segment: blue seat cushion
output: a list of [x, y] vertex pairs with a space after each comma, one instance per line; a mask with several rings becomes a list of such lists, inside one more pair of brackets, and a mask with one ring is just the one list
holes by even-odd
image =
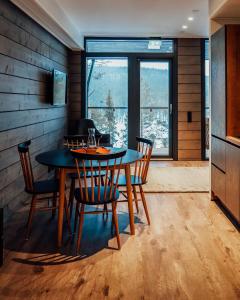
[[59, 192], [59, 180], [55, 179], [50, 179], [52, 180], [48, 180], [38, 181], [34, 182], [33, 191], [34, 194], [42, 194], [51, 193], [55, 193]]

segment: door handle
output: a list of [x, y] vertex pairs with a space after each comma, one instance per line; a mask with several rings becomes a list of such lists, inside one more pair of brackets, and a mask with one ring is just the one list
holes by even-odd
[[172, 108], [172, 103], [170, 103], [170, 108], [169, 106], [170, 114], [171, 115], [172, 115], [172, 111], [173, 107]]

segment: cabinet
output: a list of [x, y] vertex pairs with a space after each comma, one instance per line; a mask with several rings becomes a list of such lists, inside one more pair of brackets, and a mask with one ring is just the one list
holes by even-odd
[[220, 169], [224, 172], [225, 172], [225, 162], [226, 158], [225, 157], [226, 153], [225, 148], [226, 143], [218, 138], [212, 137], [211, 142], [211, 162]]
[[226, 133], [226, 93], [225, 78], [226, 74], [225, 53], [225, 38], [226, 28], [224, 27], [217, 31], [211, 38], [211, 118], [212, 134], [218, 137], [225, 139]]
[[211, 186], [212, 191], [216, 197], [218, 197], [223, 203], [226, 207], [226, 190], [225, 181], [226, 181], [225, 177], [225, 173], [224, 173], [213, 165], [211, 167], [211, 180], [212, 188]]
[[226, 25], [212, 35], [211, 40], [211, 96], [212, 134], [220, 138], [225, 139], [226, 136], [230, 136], [240, 138], [240, 76], [240, 25]]
[[212, 138], [212, 147], [211, 151], [212, 155], [211, 176], [211, 189], [214, 195], [221, 200], [224, 205], [240, 224], [240, 150], [239, 146], [234, 145], [216, 138]]
[[211, 189], [214, 195], [218, 197], [224, 205], [230, 212], [235, 219], [240, 223], [240, 25], [225, 25], [211, 37], [211, 136]]
[[235, 146], [230, 144], [226, 144], [226, 196], [224, 201], [223, 201], [225, 205], [236, 219], [240, 222], [240, 150], [239, 148]]

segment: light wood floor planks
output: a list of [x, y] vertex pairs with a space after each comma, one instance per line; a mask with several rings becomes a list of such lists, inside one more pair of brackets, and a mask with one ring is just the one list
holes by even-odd
[[74, 257], [75, 244], [67, 241], [67, 228], [65, 232], [65, 245], [61, 253], [57, 252], [55, 248], [56, 236], [56, 220], [50, 222], [46, 214], [39, 213], [35, 218], [31, 239], [25, 243], [23, 239], [23, 228], [26, 212], [19, 212], [9, 226], [6, 248], [7, 255], [5, 265], [0, 271], [0, 299], [140, 299], [191, 299], [198, 300], [221, 299], [225, 300], [240, 299], [240, 238], [239, 233], [214, 202], [210, 201], [208, 194], [146, 194], [152, 223], [150, 227], [146, 225], [146, 221], [142, 207], [138, 216], [136, 214], [136, 236], [130, 236], [125, 204], [118, 206], [122, 246], [121, 251], [113, 250], [117, 246], [115, 238], [111, 237], [111, 218], [104, 222], [101, 216], [86, 216], [84, 227], [81, 257]]

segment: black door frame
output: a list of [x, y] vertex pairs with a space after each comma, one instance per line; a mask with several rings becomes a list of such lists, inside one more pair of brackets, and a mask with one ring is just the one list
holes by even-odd
[[[168, 58], [164, 58], [160, 57], [160, 58], [149, 56], [150, 57], [145, 56], [145, 57], [140, 56], [135, 58], [134, 65], [135, 69], [134, 72], [134, 79], [132, 82], [133, 86], [131, 87], [129, 93], [134, 91], [134, 95], [132, 95], [133, 101], [129, 100], [130, 111], [134, 116], [134, 118], [129, 117], [129, 130], [130, 128], [129, 137], [129, 146], [135, 148], [136, 144], [135, 136], [140, 134], [140, 109], [141, 111], [140, 104], [140, 64], [142, 61], [153, 62], [168, 62], [169, 64], [169, 122], [169, 155], [153, 155], [153, 157], [169, 158], [173, 158], [173, 79], [172, 81], [173, 75], [173, 63], [172, 59]], [[170, 113], [170, 105], [172, 105], [171, 114]]]
[[[163, 60], [167, 60], [171, 61], [172, 67], [172, 75], [170, 75], [171, 83], [172, 116], [172, 151], [171, 156], [174, 160], [178, 160], [178, 122], [177, 113], [178, 109], [177, 104], [177, 39], [170, 38], [173, 42], [174, 46], [173, 53], [140, 53], [118, 52], [113, 53], [111, 52], [90, 52], [82, 51], [81, 60], [82, 61], [81, 68], [82, 77], [81, 88], [82, 103], [81, 116], [84, 119], [87, 115], [87, 111], [86, 86], [86, 61], [88, 57], [111, 58], [128, 58], [128, 129], [128, 143], [130, 148], [136, 148], [136, 143], [135, 139], [136, 133], [136, 126], [140, 126], [140, 115], [132, 117], [136, 113], [136, 109], [134, 103], [138, 97], [140, 100], [140, 88], [138, 89], [130, 88], [133, 86], [140, 86], [140, 81], [139, 83], [140, 76], [137, 76], [138, 70], [137, 64], [139, 59]], [[140, 40], [144, 39], [149, 40], [149, 38], [109, 37], [84, 37], [84, 47], [86, 50], [86, 40], [94, 39], [115, 40], [117, 39], [122, 40]], [[158, 37], [154, 38], [158, 40]]]

